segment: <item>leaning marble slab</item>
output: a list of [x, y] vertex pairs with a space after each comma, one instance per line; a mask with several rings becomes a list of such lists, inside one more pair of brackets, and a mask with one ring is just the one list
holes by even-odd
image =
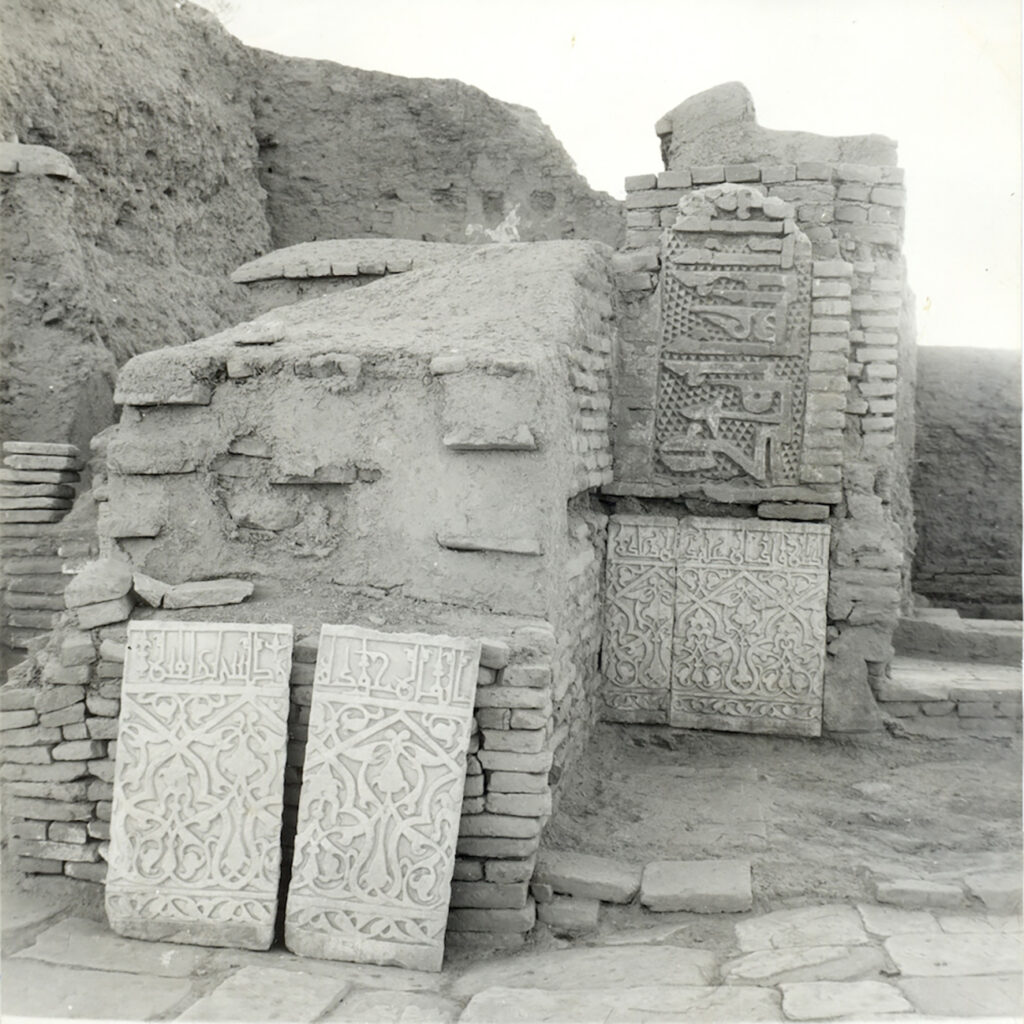
[[273, 942], [278, 896], [292, 634], [291, 625], [147, 621], [129, 623], [114, 785], [106, 908], [111, 927], [124, 936], [204, 945], [267, 949]]
[[286, 946], [298, 955], [435, 970], [441, 967], [480, 652], [479, 642], [442, 636], [382, 633], [350, 626], [323, 625], [316, 668], [292, 874], [285, 920]]

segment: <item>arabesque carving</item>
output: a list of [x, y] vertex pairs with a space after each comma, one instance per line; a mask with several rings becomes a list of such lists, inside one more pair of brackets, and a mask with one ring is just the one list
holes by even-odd
[[480, 650], [479, 643], [446, 637], [380, 633], [355, 627], [325, 625], [322, 630], [314, 686], [293, 869], [286, 914], [286, 945], [299, 955], [398, 965], [419, 969], [440, 970], [462, 800]]
[[610, 522], [604, 654], [604, 716], [607, 720], [664, 723], [682, 727], [805, 735], [820, 733], [825, 641], [829, 528], [825, 524], [688, 517], [676, 520], [639, 516], [614, 516]]
[[671, 637], [673, 628], [676, 550], [676, 520], [650, 517], [615, 516], [609, 523], [607, 571], [605, 641], [603, 658], [605, 719], [615, 721], [662, 723], [667, 720], [671, 665]]
[[820, 734], [825, 645], [828, 547], [829, 528], [824, 524], [693, 518], [680, 520], [675, 636], [673, 640], [670, 724], [682, 727], [810, 735]]
[[[658, 471], [680, 479], [684, 491], [691, 485], [695, 493], [704, 483], [727, 482], [746, 488], [755, 499], [758, 489], [799, 484], [810, 333], [811, 262], [804, 252], [794, 259], [794, 226], [780, 221], [708, 219], [706, 235], [689, 226], [673, 230], [665, 247], [661, 285], [661, 348], [655, 422], [655, 452]], [[760, 252], [767, 243], [776, 246], [779, 252]]]
[[292, 626], [172, 622], [129, 622], [115, 778], [106, 905], [111, 926], [123, 935], [204, 944], [266, 949], [272, 944], [277, 905]]

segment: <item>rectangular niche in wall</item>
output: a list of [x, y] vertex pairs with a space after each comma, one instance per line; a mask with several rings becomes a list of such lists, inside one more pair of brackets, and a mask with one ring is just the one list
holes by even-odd
[[[829, 529], [825, 524], [688, 517], [676, 521], [638, 516], [615, 516], [610, 527], [605, 646], [604, 719], [664, 723], [680, 727], [795, 735], [820, 735], [824, 667]], [[646, 549], [662, 553], [656, 564], [642, 565], [622, 537], [646, 537]], [[673, 608], [671, 627], [666, 627], [666, 608]]]

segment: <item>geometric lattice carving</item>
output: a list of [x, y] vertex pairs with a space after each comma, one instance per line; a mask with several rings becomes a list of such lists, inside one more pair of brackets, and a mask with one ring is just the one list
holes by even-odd
[[404, 966], [428, 970], [440, 970], [460, 817], [480, 650], [480, 643], [446, 637], [380, 633], [355, 627], [323, 625], [315, 674], [292, 876], [286, 912], [286, 946], [298, 955]]
[[[805, 247], [796, 248], [793, 222], [750, 218], [748, 209], [746, 221], [681, 215], [664, 248], [661, 281], [661, 341], [655, 420], [655, 470], [676, 479], [684, 493], [706, 483], [730, 483], [756, 501], [758, 489], [799, 484], [810, 337], [811, 259]], [[716, 200], [736, 207], [739, 191], [718, 195]], [[691, 202], [697, 210], [713, 201], [696, 196]]]
[[670, 724], [683, 727], [805, 735], [820, 735], [825, 645], [829, 528], [825, 524], [775, 521], [686, 518], [680, 521], [675, 635], [673, 641]]
[[107, 915], [114, 930], [131, 937], [265, 949], [273, 942], [280, 868], [280, 843], [292, 636], [291, 625], [216, 624], [154, 621], [129, 624], [118, 738], [106, 896]]
[[609, 522], [603, 661], [605, 718], [612, 721], [662, 723], [667, 721], [671, 668], [671, 640], [674, 623], [674, 599], [676, 568], [676, 520], [641, 516], [615, 516]]
[[603, 715], [607, 720], [669, 723], [681, 727], [802, 735], [820, 735], [825, 643], [829, 527], [825, 524], [751, 519], [685, 517], [677, 521], [639, 516], [614, 516], [610, 523], [605, 617]]

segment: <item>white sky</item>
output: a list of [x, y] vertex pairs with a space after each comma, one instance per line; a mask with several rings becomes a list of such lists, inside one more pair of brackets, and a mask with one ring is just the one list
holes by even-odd
[[729, 80], [742, 80], [751, 91], [762, 126], [834, 135], [876, 133], [896, 138], [908, 185], [906, 255], [918, 305], [918, 340], [923, 344], [1011, 347], [1020, 346], [1021, 168], [1020, 7], [1016, 0], [547, 0], [202, 0], [221, 11], [227, 27], [248, 45], [411, 77], [457, 78], [501, 99], [535, 108], [593, 186], [621, 197], [623, 177], [662, 169], [653, 123], [691, 94]]

